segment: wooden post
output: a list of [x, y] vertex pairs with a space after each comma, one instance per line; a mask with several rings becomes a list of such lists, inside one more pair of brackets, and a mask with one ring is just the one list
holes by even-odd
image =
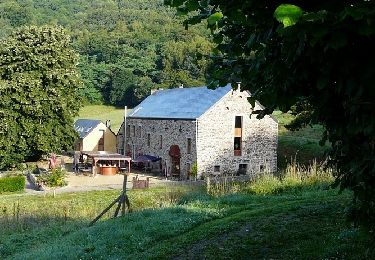
[[114, 204], [120, 200], [122, 195], [121, 195], [117, 198], [106, 208], [88, 225], [91, 226], [95, 223], [96, 223], [96, 221], [100, 219], [105, 213], [111, 209]]
[[210, 194], [210, 177], [209, 176], [205, 177], [207, 178], [207, 193]]
[[[121, 212], [123, 217], [125, 214], [125, 205], [127, 198], [126, 192], [127, 180], [127, 175], [128, 174], [124, 173], [123, 189], [122, 196], [123, 194], [122, 201], [122, 210]], [[129, 206], [128, 204], [128, 210], [129, 208], [130, 204]]]
[[123, 144], [123, 155], [127, 154], [126, 153], [126, 141], [127, 135], [126, 137], [127, 133], [126, 131], [127, 125], [127, 106], [125, 106], [124, 109], [124, 126], [123, 124], [124, 129]]
[[120, 207], [121, 209], [121, 215], [124, 216], [125, 214], [125, 209], [126, 205], [129, 211], [130, 209], [130, 202], [126, 193], [127, 179], [127, 173], [124, 173], [123, 189], [119, 197], [116, 198], [108, 207], [104, 209], [104, 211], [97, 216], [89, 225], [90, 226], [91, 226], [95, 223], [108, 211], [117, 203], [119, 203], [118, 204], [115, 211], [114, 217], [117, 217], [119, 213]]

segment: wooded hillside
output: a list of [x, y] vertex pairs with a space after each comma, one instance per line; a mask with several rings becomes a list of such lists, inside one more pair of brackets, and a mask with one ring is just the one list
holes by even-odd
[[175, 87], [181, 84], [192, 86], [204, 84], [208, 61], [204, 59], [196, 59], [197, 55], [210, 53], [212, 45], [208, 39], [209, 35], [204, 23], [185, 30], [181, 25], [184, 17], [176, 16], [175, 10], [163, 5], [163, 0], [150, 1], [144, 0], [10, 0], [0, 2], [0, 37], [7, 37], [15, 28], [27, 25], [36, 25], [55, 24], [63, 26], [71, 36], [74, 49], [80, 54], [79, 70], [84, 84], [81, 94], [88, 103], [102, 103], [120, 106], [124, 105], [133, 106], [149, 93], [151, 88], [166, 88]]

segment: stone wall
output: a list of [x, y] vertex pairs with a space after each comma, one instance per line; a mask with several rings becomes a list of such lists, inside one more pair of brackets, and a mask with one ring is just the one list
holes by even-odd
[[[251, 106], [247, 100], [248, 92], [231, 91], [205, 113], [198, 119], [197, 150], [197, 154], [198, 176], [206, 174], [221, 174], [225, 173], [230, 174], [237, 173], [240, 164], [246, 165], [246, 174], [252, 174], [267, 170], [273, 172], [277, 170], [277, 146], [278, 124], [274, 119], [268, 116], [260, 120], [256, 119], [255, 115], [250, 117], [252, 110]], [[234, 142], [235, 116], [242, 116], [242, 143], [241, 156], [234, 156]], [[260, 109], [258, 103], [254, 109]]]
[[[195, 120], [173, 120], [151, 119], [143, 119], [127, 118], [127, 126], [128, 124], [126, 142], [128, 146], [124, 154], [130, 154], [134, 158], [141, 154], [146, 154], [161, 157], [162, 161], [161, 165], [162, 167], [161, 171], [165, 173], [165, 169], [170, 170], [171, 164], [171, 157], [169, 154], [170, 147], [173, 145], [178, 145], [181, 153], [180, 164], [181, 178], [186, 179], [193, 163], [196, 161], [196, 138], [195, 134], [196, 122]], [[118, 152], [122, 153], [124, 144], [124, 123], [118, 133], [117, 142]], [[191, 151], [189, 155], [187, 152], [187, 146], [188, 138], [191, 138]], [[150, 146], [148, 143], [148, 134], [150, 134]], [[161, 137], [162, 139], [162, 146], [161, 143]], [[158, 165], [156, 162], [154, 165]]]

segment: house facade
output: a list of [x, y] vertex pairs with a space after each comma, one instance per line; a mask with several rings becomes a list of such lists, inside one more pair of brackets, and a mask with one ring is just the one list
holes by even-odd
[[116, 146], [116, 136], [114, 132], [105, 124], [99, 120], [85, 119], [78, 119], [74, 124], [74, 128], [79, 134], [79, 139], [77, 139], [74, 145], [74, 151], [104, 151], [115, 152], [117, 151]]
[[[254, 174], [261, 171], [276, 171], [277, 163], [277, 144], [278, 122], [268, 115], [259, 121], [254, 115], [250, 116], [253, 109], [248, 101], [249, 93], [233, 90], [229, 84], [228, 86], [212, 90], [205, 87], [193, 88], [183, 88], [164, 90], [160, 90], [151, 95], [135, 108], [126, 120], [126, 130], [123, 123], [118, 133], [117, 140], [118, 151], [134, 157], [141, 154], [147, 154], [163, 158], [158, 165], [159, 169], [169, 175], [174, 175], [184, 179], [188, 178], [192, 167], [196, 163], [198, 171], [198, 177], [210, 175], [229, 174]], [[260, 104], [256, 103], [255, 109], [261, 109]]]

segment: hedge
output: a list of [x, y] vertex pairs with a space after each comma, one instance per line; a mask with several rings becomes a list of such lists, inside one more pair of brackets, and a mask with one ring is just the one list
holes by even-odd
[[23, 191], [25, 187], [25, 177], [23, 176], [13, 176], [9, 177], [6, 177], [0, 178], [0, 194], [6, 192], [10, 192]]

